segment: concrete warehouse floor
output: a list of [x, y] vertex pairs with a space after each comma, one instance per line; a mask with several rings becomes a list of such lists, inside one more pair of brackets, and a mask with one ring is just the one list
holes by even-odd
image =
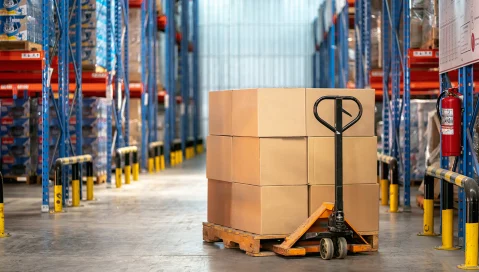
[[[41, 187], [21, 184], [5, 185], [5, 197], [6, 227], [11, 237], [0, 240], [0, 271], [229, 271], [429, 271], [456, 271], [455, 265], [463, 263], [463, 251], [437, 251], [432, 248], [441, 244], [440, 237], [417, 237], [416, 233], [422, 229], [422, 211], [414, 207], [412, 213], [388, 214], [385, 207], [381, 207], [380, 224], [380, 249], [378, 253], [349, 256], [344, 260], [323, 261], [317, 256], [300, 258], [267, 257], [259, 258], [249, 257], [241, 251], [233, 249], [224, 249], [221, 243], [211, 244], [202, 242], [202, 222], [206, 220], [206, 202], [205, 155], [186, 162], [182, 166], [154, 175], [141, 175], [140, 182], [117, 189], [106, 189], [104, 185], [95, 187], [98, 201], [90, 203], [82, 202], [83, 208], [68, 208], [65, 214], [40, 214]], [[438, 216], [436, 220], [437, 228], [439, 221]]]

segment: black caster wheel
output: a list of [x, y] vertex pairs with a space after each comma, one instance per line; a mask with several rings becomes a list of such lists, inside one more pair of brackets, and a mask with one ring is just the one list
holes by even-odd
[[322, 238], [320, 241], [320, 252], [321, 258], [325, 260], [329, 260], [333, 258], [334, 252], [334, 246], [332, 240], [329, 238]]
[[344, 259], [347, 255], [347, 243], [346, 238], [342, 237], [338, 237], [336, 240], [335, 253], [335, 258], [342, 259]]

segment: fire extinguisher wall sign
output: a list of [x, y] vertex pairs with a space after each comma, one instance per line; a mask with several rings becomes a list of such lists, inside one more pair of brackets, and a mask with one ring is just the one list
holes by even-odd
[[444, 109], [443, 107], [442, 112], [442, 126], [441, 124], [442, 134], [445, 135], [454, 135], [454, 126], [453, 128], [454, 122], [454, 113], [453, 109]]

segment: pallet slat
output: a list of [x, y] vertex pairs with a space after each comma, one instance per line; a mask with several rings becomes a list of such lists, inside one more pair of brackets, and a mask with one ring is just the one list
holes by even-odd
[[42, 49], [42, 45], [35, 43], [27, 41], [0, 41], [0, 51], [41, 51]]

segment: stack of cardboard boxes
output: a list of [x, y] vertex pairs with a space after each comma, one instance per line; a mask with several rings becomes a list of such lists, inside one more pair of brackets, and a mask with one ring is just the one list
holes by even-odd
[[[208, 216], [209, 222], [257, 234], [290, 234], [324, 202], [334, 201], [334, 134], [316, 120], [313, 114], [313, 107], [315, 100], [324, 95], [355, 95], [363, 105], [363, 117], [356, 125], [346, 132], [344, 143], [344, 176], [345, 212], [347, 220], [359, 231], [366, 232], [378, 231], [378, 206], [379, 192], [376, 174], [376, 138], [374, 134], [374, 90], [344, 90], [306, 89], [258, 89], [210, 92], [209, 99], [210, 135], [207, 140]], [[318, 112], [324, 119], [333, 124], [333, 102], [326, 101], [320, 105]], [[353, 102], [344, 102], [344, 106], [354, 117], [358, 110]], [[346, 123], [353, 119], [345, 115], [342, 120]]]
[[28, 41], [40, 44], [42, 43], [42, 24], [41, 7], [42, 1], [38, 0], [18, 0], [14, 1], [0, 1], [0, 41]]
[[1, 160], [2, 166], [1, 171], [4, 176], [29, 176], [31, 169], [31, 160], [30, 156], [31, 151], [30, 130], [30, 103], [29, 99], [23, 99], [1, 99], [0, 126], [1, 148]]

